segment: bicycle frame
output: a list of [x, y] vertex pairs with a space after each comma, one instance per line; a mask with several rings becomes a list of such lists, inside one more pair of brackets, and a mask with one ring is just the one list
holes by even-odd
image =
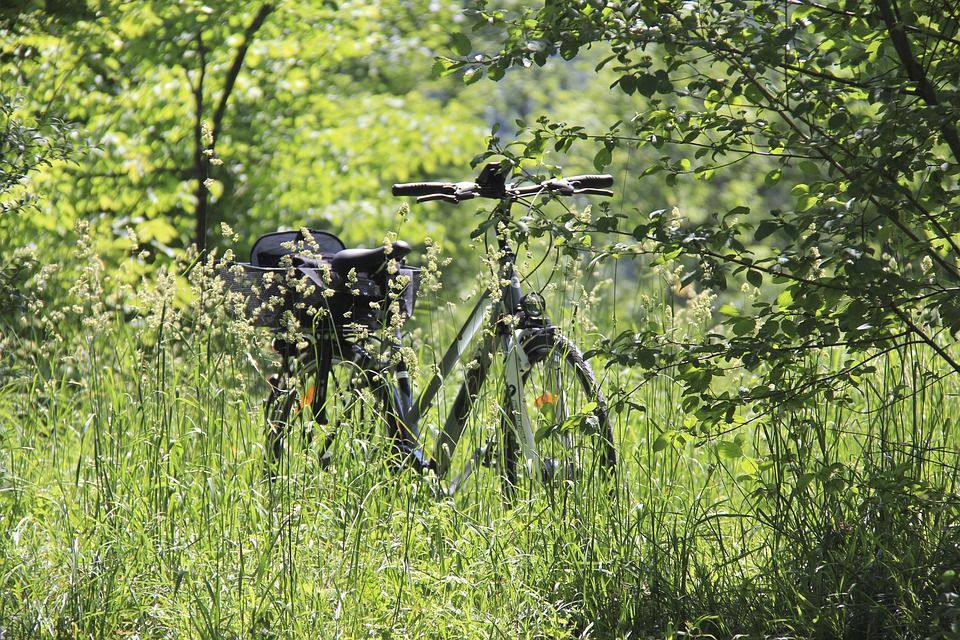
[[[506, 237], [498, 233], [501, 277], [507, 284], [501, 287], [499, 300], [494, 303], [490, 289], [484, 290], [473, 309], [442, 357], [438, 368], [414, 402], [411, 392], [400, 389], [399, 416], [404, 434], [417, 441], [409, 443], [410, 453], [418, 462], [434, 468], [441, 477], [445, 475], [464, 428], [471, 407], [488, 376], [492, 353], [496, 351], [504, 356], [504, 371], [508, 400], [507, 412], [511, 426], [515, 430], [524, 460], [537, 472], [539, 468], [534, 436], [523, 395], [523, 377], [530, 365], [522, 345], [529, 338], [552, 330], [548, 318], [538, 318], [537, 326], [530, 326], [529, 316], [521, 306], [523, 295], [519, 278], [515, 270], [515, 254]], [[468, 368], [453, 405], [439, 434], [436, 453], [426, 462], [419, 434], [419, 423], [425, 413], [432, 407], [444, 381], [475, 343], [473, 350], [476, 366]], [[510, 206], [510, 201], [502, 201], [494, 211], [494, 216], [503, 216]], [[473, 457], [479, 459], [485, 452], [477, 451]], [[477, 333], [482, 331], [482, 339], [476, 344]], [[404, 372], [397, 377], [403, 379], [407, 376]]]

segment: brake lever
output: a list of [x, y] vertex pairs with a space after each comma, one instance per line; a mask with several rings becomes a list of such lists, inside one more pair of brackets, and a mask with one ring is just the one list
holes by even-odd
[[580, 189], [574, 189], [573, 194], [597, 195], [609, 197], [615, 196], [613, 190], [591, 188], [584, 188]]
[[461, 199], [455, 195], [449, 194], [429, 194], [417, 197], [417, 202], [420, 203], [440, 200], [453, 203], [458, 203]]

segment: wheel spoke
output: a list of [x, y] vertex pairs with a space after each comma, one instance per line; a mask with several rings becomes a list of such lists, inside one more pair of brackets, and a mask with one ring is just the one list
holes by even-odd
[[[308, 357], [298, 363], [296, 371], [272, 383], [272, 392], [266, 408], [267, 431], [265, 452], [268, 471], [273, 478], [278, 473], [281, 462], [290, 460], [289, 451], [299, 446], [312, 451], [321, 467], [326, 468], [333, 465], [345, 446], [367, 458], [371, 451], [381, 451], [384, 441], [390, 440], [395, 429], [387, 428], [393, 413], [387, 409], [385, 387], [370, 388], [370, 382], [376, 378], [363, 373], [371, 366], [364, 358], [357, 362], [335, 358], [331, 359], [328, 371], [324, 371], [315, 358]], [[300, 434], [301, 442], [291, 442], [291, 437]]]
[[600, 469], [611, 469], [615, 463], [610, 427], [605, 402], [596, 384], [594, 374], [572, 342], [545, 332], [524, 346], [530, 368], [523, 375], [523, 398], [534, 438], [533, 459], [527, 459], [511, 405], [511, 392], [494, 382], [503, 379], [502, 369], [492, 368], [484, 386], [478, 392], [452, 458], [447, 483], [448, 491], [479, 495], [492, 490], [499, 475], [505, 498], [510, 501], [520, 491], [534, 490], [545, 485], [581, 484]]

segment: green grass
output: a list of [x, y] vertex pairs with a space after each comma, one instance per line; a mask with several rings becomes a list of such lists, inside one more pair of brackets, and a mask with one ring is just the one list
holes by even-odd
[[11, 359], [0, 395], [0, 638], [498, 638], [847, 637], [956, 637], [960, 530], [958, 521], [957, 396], [950, 378], [938, 378], [926, 352], [914, 351], [887, 356], [846, 405], [825, 403], [743, 418], [726, 433], [704, 436], [679, 409], [679, 393], [666, 375], [646, 380], [639, 371], [605, 370], [602, 382], [611, 396], [622, 462], [615, 492], [599, 486], [580, 491], [551, 488], [509, 506], [494, 497], [472, 500], [436, 499], [432, 479], [362, 454], [365, 441], [345, 441], [331, 469], [323, 470], [308, 454], [291, 456], [278, 481], [266, 480], [261, 449], [263, 374], [268, 355], [260, 340], [197, 303], [182, 312], [145, 290], [136, 319], [90, 304], [66, 314], [59, 343], [47, 333], [45, 346], [20, 349], [38, 360]]

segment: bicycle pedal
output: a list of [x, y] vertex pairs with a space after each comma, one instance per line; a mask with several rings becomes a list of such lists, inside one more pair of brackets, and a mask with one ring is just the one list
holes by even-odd
[[329, 469], [331, 465], [332, 461], [332, 455], [328, 452], [321, 455], [318, 459], [318, 464], [321, 470], [325, 471]]
[[478, 456], [481, 466], [485, 468], [494, 468], [497, 466], [496, 462], [498, 458], [495, 447], [482, 447], [478, 449]]
[[555, 480], [576, 480], [580, 475], [576, 464], [571, 462], [559, 462], [551, 458], [544, 458], [540, 464], [540, 471], [541, 481], [545, 483], [549, 483]]

